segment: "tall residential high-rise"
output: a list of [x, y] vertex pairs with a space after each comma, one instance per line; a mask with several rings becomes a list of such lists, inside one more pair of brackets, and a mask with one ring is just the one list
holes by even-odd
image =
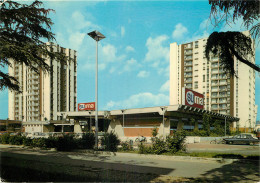
[[77, 93], [77, 52], [68, 48], [64, 48], [52, 43], [45, 43], [53, 45], [51, 48], [53, 52], [62, 52], [71, 59], [67, 62], [58, 62], [55, 60], [47, 59], [46, 62], [50, 67], [51, 71], [47, 73], [41, 70], [37, 73], [29, 68], [23, 64], [18, 63], [12, 60], [10, 61], [12, 64], [9, 68], [9, 74], [14, 77], [19, 81], [21, 93], [16, 92], [9, 90], [9, 99], [8, 113], [9, 119], [14, 120], [33, 121], [54, 120], [58, 119], [57, 112], [66, 111], [76, 111]]
[[[234, 67], [238, 77], [230, 77], [230, 75], [225, 73], [217, 55], [216, 57], [212, 55], [210, 61], [207, 61], [205, 54], [205, 46], [208, 38], [204, 38], [189, 43], [178, 45], [175, 43], [170, 44], [170, 105], [181, 104], [182, 99], [181, 92], [183, 87], [191, 89], [200, 93], [204, 94], [204, 109], [222, 114], [225, 114], [240, 118], [239, 124], [240, 130], [244, 130], [244, 128], [253, 128], [256, 122], [257, 106], [255, 103], [255, 71], [243, 63], [239, 61], [234, 57]], [[252, 63], [255, 63], [255, 58], [249, 55], [248, 58]], [[249, 31], [245, 31], [244, 34], [250, 36]]]

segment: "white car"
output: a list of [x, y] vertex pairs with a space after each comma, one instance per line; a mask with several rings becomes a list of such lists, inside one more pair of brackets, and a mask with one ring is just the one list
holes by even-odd
[[34, 132], [27, 135], [27, 137], [29, 137], [33, 139], [34, 138], [48, 138], [49, 136], [49, 134], [40, 132]]

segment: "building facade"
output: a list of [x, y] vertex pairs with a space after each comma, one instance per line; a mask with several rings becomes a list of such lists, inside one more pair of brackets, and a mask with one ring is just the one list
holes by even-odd
[[[240, 118], [239, 127], [241, 131], [255, 126], [257, 111], [257, 105], [255, 105], [255, 71], [243, 63], [239, 61], [234, 57], [234, 67], [238, 77], [231, 77], [230, 75], [226, 74], [217, 56], [212, 55], [210, 61], [207, 61], [205, 54], [205, 46], [208, 38], [204, 38], [189, 43], [178, 45], [175, 43], [170, 44], [170, 105], [181, 104], [182, 100], [182, 86], [191, 89], [204, 95], [204, 109], [214, 112], [235, 117]], [[251, 62], [255, 63], [255, 57], [247, 57]], [[244, 34], [249, 35], [248, 31], [244, 32]]]
[[8, 115], [10, 120], [35, 121], [58, 120], [57, 112], [66, 111], [76, 111], [77, 93], [77, 51], [61, 47], [52, 43], [46, 43], [48, 44], [52, 44], [51, 48], [53, 52], [62, 52], [66, 54], [71, 60], [63, 63], [57, 62], [56, 60], [46, 59], [46, 63], [50, 66], [51, 70], [50, 72], [44, 72], [41, 70], [37, 73], [29, 68], [24, 64], [20, 64], [12, 60], [11, 59], [12, 66], [9, 66], [9, 74], [14, 77], [19, 81], [21, 93], [16, 92], [9, 90]]

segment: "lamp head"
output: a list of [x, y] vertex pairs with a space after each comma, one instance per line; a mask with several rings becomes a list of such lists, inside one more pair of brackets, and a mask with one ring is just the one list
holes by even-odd
[[89, 32], [88, 35], [94, 39], [94, 40], [99, 41], [107, 37], [105, 37], [105, 36], [96, 30], [95, 31]]

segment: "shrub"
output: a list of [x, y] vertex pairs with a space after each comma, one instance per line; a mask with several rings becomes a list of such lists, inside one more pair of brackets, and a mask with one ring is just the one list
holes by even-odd
[[166, 141], [167, 151], [171, 153], [175, 153], [180, 151], [184, 151], [186, 148], [185, 149], [185, 144], [186, 132], [183, 130], [179, 131], [177, 131], [173, 133], [174, 134], [166, 137]]
[[120, 141], [117, 135], [112, 132], [108, 133], [105, 133], [102, 139], [101, 140], [102, 145], [106, 146], [105, 147], [105, 151], [106, 150], [114, 152], [117, 151], [117, 148], [120, 143]]
[[23, 140], [23, 145], [26, 146], [32, 146], [32, 139], [30, 138], [26, 138], [26, 136]]
[[32, 140], [32, 144], [30, 144], [34, 147], [46, 148], [46, 139], [44, 138], [36, 138]]
[[152, 136], [155, 137], [156, 137], [158, 133], [157, 128], [158, 127], [154, 127], [152, 130]]
[[57, 140], [56, 147], [58, 151], [70, 151], [76, 148], [77, 147], [77, 143], [76, 140], [75, 140], [73, 135], [68, 134], [66, 135], [62, 136], [64, 137], [58, 137]]
[[8, 133], [4, 134], [1, 136], [1, 143], [4, 144], [9, 144], [9, 142], [10, 134]]
[[57, 144], [57, 137], [53, 137], [51, 136], [46, 139], [45, 140], [45, 144], [47, 148], [56, 148]]
[[211, 122], [212, 118], [210, 114], [208, 114], [204, 113], [203, 116], [203, 126], [202, 124], [203, 130], [205, 130], [208, 137], [210, 134], [210, 130]]
[[81, 139], [78, 140], [78, 147], [80, 148], [89, 149], [93, 149], [95, 144], [95, 137], [94, 133], [84, 133]]
[[138, 153], [141, 154], [148, 154], [153, 153], [153, 151], [152, 147], [145, 146], [142, 142], [138, 145]]
[[14, 136], [10, 136], [9, 140], [9, 144], [14, 145], [22, 145], [23, 143], [23, 139], [26, 138], [20, 135], [16, 135]]
[[121, 143], [122, 149], [124, 151], [126, 151], [133, 150], [133, 146], [130, 144], [131, 143], [126, 141]]
[[165, 152], [166, 151], [165, 146], [165, 144], [164, 139], [162, 139], [155, 137], [154, 142], [153, 140], [153, 145], [152, 147], [153, 153], [157, 154], [161, 154]]

